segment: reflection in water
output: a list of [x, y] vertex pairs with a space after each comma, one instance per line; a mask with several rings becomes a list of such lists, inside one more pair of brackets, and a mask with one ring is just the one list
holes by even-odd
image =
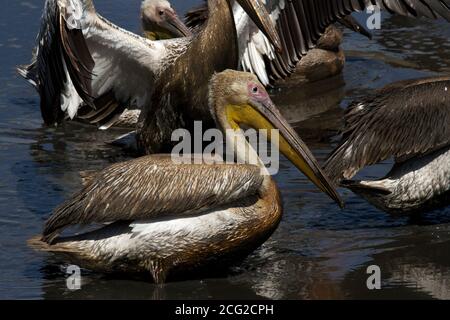
[[[450, 32], [449, 28], [441, 28], [441, 26], [431, 21], [424, 20], [418, 27], [415, 23], [413, 19], [402, 19], [397, 16], [392, 16], [384, 20], [384, 26], [383, 37], [376, 39], [385, 49], [385, 51], [397, 54], [402, 56], [404, 60], [418, 66], [423, 70], [429, 70], [435, 72], [449, 72], [450, 54], [449, 56], [450, 46], [448, 39]], [[420, 32], [425, 29], [428, 32]]]
[[[274, 102], [280, 107], [283, 114], [289, 122], [296, 123], [304, 121], [311, 118], [316, 115], [323, 113], [331, 109], [335, 109], [343, 99], [344, 95], [344, 88], [345, 84], [342, 74], [331, 78], [312, 83], [305, 84], [300, 87], [285, 87], [274, 91]], [[324, 88], [328, 89], [324, 93]]]
[[[330, 298], [449, 298], [450, 208], [410, 217], [389, 215], [373, 208], [347, 190], [340, 190], [347, 203], [346, 210], [340, 210], [317, 190], [286, 161], [282, 160], [280, 173], [276, 179], [283, 195], [285, 214], [278, 230], [262, 248], [223, 275], [202, 279], [172, 283], [158, 287], [142, 279], [119, 279], [83, 271], [83, 290], [72, 292], [66, 288], [66, 276], [61, 261], [52, 256], [34, 252], [26, 246], [26, 240], [39, 233], [50, 211], [81, 186], [78, 171], [100, 169], [114, 162], [126, 160], [129, 156], [120, 149], [103, 143], [116, 137], [121, 132], [102, 132], [77, 124], [69, 124], [57, 129], [42, 128], [39, 110], [39, 101], [34, 91], [15, 75], [14, 66], [28, 61], [38, 24], [41, 6], [28, 6], [20, 2], [10, 2], [8, 6], [8, 18], [6, 22], [0, 19], [0, 24], [8, 23], [8, 28], [0, 28], [0, 83], [0, 202], [0, 298], [128, 298], [145, 299], [222, 298], [226, 299], [253, 298], [323, 299]], [[450, 71], [449, 46], [450, 28], [442, 22], [412, 22], [388, 16], [383, 22], [383, 30], [375, 32], [375, 40], [371, 42], [346, 31], [345, 47], [349, 53], [344, 76], [331, 79], [303, 88], [283, 88], [275, 93], [275, 100], [321, 162], [334, 147], [336, 140], [335, 135], [341, 126], [342, 114], [348, 102], [390, 82]], [[140, 0], [122, 0], [112, 1], [96, 0], [99, 11], [116, 22], [135, 31], [139, 30], [138, 18]], [[381, 266], [384, 290], [376, 292], [367, 291], [366, 267], [374, 263]], [[381, 176], [389, 170], [391, 163], [387, 162], [367, 169], [363, 174], [367, 178]], [[181, 13], [196, 1], [172, 0]]]
[[406, 265], [400, 265], [400, 268], [394, 273], [390, 279], [390, 281], [403, 283], [408, 286], [420, 288], [418, 289], [429, 294], [432, 298], [450, 300], [450, 282], [449, 278], [450, 274], [447, 268], [443, 269], [438, 267], [432, 263], [422, 266]]
[[[448, 254], [448, 247], [450, 243], [448, 236], [450, 225], [444, 225], [419, 228], [412, 227], [409, 234], [403, 227], [395, 241], [387, 245], [383, 245], [378, 248], [378, 253], [374, 253], [370, 262], [365, 266], [347, 274], [343, 282], [343, 286], [350, 298], [387, 298], [391, 299], [400, 298], [419, 298], [450, 299], [450, 258]], [[373, 264], [379, 265], [382, 275], [382, 291], [368, 291], [363, 282], [367, 279], [366, 267]]]

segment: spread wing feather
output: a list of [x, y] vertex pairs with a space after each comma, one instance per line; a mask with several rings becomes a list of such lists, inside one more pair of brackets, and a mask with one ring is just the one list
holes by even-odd
[[[414, 17], [420, 17], [435, 18], [442, 17], [450, 22], [450, 0], [264, 0], [280, 35], [283, 49], [281, 53], [277, 52], [269, 43], [266, 37], [257, 28], [239, 5], [236, 2], [233, 8], [238, 34], [242, 70], [254, 72], [265, 86], [274, 81], [288, 77], [295, 70], [295, 66], [308, 51], [315, 47], [321, 36], [330, 24], [339, 22], [348, 27], [369, 37], [372, 35], [361, 25], [349, 15], [354, 12], [363, 10], [372, 5], [377, 5], [391, 13]], [[207, 8], [206, 4], [189, 12], [187, 18], [187, 24], [195, 29], [207, 19]]]
[[33, 85], [41, 96], [40, 108], [45, 124], [52, 125], [61, 121], [64, 117], [65, 112], [73, 114], [77, 104], [83, 100], [89, 105], [93, 106], [92, 91], [90, 83], [94, 62], [90, 54], [81, 30], [68, 28], [65, 23], [61, 9], [56, 1], [46, 1], [41, 21], [41, 26], [37, 40], [37, 46], [33, 53], [32, 64], [18, 68], [19, 73]]
[[[141, 108], [149, 102], [155, 77], [167, 63], [176, 57], [177, 49], [181, 50], [187, 45], [186, 41], [177, 39], [164, 41], [151, 41], [118, 27], [96, 13], [92, 0], [46, 0], [40, 32], [37, 39], [38, 45], [31, 65], [20, 68], [19, 72], [36, 85], [41, 96], [41, 108], [46, 123], [51, 125], [62, 120], [65, 115], [74, 118], [78, 113], [82, 105], [87, 104], [91, 109], [101, 109], [103, 117], [87, 119], [91, 122], [110, 120], [116, 112], [120, 112], [131, 103]], [[81, 17], [72, 30], [69, 26], [69, 4], [76, 2], [81, 11]]]

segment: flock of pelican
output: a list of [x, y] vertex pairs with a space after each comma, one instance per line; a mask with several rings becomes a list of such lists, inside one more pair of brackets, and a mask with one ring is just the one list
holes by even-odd
[[[41, 98], [41, 112], [45, 123], [51, 127], [69, 119], [76, 119], [96, 124], [102, 129], [125, 123], [133, 128], [142, 157], [114, 165], [88, 176], [82, 189], [56, 209], [46, 223], [42, 235], [30, 240], [30, 245], [37, 249], [62, 254], [81, 266], [105, 272], [127, 272], [148, 273], [158, 283], [204, 270], [212, 266], [223, 266], [248, 255], [270, 237], [281, 220], [282, 206], [278, 189], [258, 155], [239, 130], [243, 127], [280, 130], [279, 150], [322, 191], [343, 207], [336, 186], [344, 186], [361, 195], [383, 210], [409, 212], [448, 202], [450, 186], [450, 77], [439, 77], [395, 83], [351, 105], [346, 114], [342, 140], [322, 169], [306, 145], [278, 111], [265, 88], [290, 75], [301, 58], [317, 44], [321, 35], [329, 25], [339, 21], [357, 31], [367, 32], [348, 15], [372, 5], [377, 5], [393, 14], [450, 20], [450, 0], [208, 0], [206, 8], [197, 9], [186, 26], [166, 0], [144, 0], [141, 10], [143, 37], [118, 27], [97, 13], [92, 0], [46, 0], [41, 26], [31, 65], [18, 68], [20, 74], [33, 84]], [[231, 129], [236, 132], [238, 144], [235, 153], [236, 165], [223, 163], [215, 159], [214, 164], [174, 164], [169, 155], [157, 154], [172, 150], [171, 134], [177, 128], [192, 129], [193, 123], [200, 120], [207, 126], [223, 130], [225, 139], [232, 139], [225, 133]], [[350, 181], [361, 168], [395, 157], [395, 166], [385, 178], [375, 181]], [[74, 235], [61, 235], [70, 226], [91, 226], [101, 224], [92, 231]], [[82, 12], [74, 27], [71, 13], [75, 2]]]

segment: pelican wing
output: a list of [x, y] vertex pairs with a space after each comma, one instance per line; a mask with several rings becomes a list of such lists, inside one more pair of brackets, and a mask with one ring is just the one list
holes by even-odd
[[344, 179], [350, 179], [363, 167], [377, 163], [393, 156], [397, 162], [401, 162], [411, 157], [423, 155], [450, 144], [450, 77], [441, 77], [406, 81], [393, 84], [380, 90], [376, 93], [360, 102], [352, 104], [347, 111], [345, 119], [346, 123], [342, 140], [339, 145], [330, 156], [325, 165], [325, 171], [336, 183]]
[[69, 88], [74, 91], [78, 104], [82, 100], [93, 106], [92, 91], [90, 80], [94, 64], [81, 30], [77, 29], [69, 29], [62, 18], [61, 10], [57, 1], [45, 1], [40, 30], [37, 39], [37, 46], [34, 50], [31, 65], [18, 67], [19, 73], [33, 85], [39, 93], [41, 98], [41, 110], [44, 121], [48, 124], [53, 124], [60, 121], [64, 118], [64, 112], [68, 110], [68, 105], [63, 99], [71, 94]]
[[92, 178], [88, 179], [84, 188], [55, 210], [45, 226], [44, 239], [51, 241], [58, 233], [62, 229], [70, 225], [109, 222], [121, 220], [134, 220], [155, 218], [170, 215], [177, 216], [191, 214], [197, 214], [209, 209], [213, 209], [257, 193], [263, 182], [263, 177], [258, 167], [249, 165], [223, 164], [208, 165], [202, 164], [175, 164], [169, 156], [148, 156], [126, 162], [115, 164], [97, 174]]
[[[41, 94], [41, 109], [46, 123], [51, 125], [61, 120], [61, 113], [73, 118], [77, 115], [81, 105], [86, 104], [92, 108], [83, 117], [93, 122], [108, 119], [120, 108], [132, 103], [140, 107], [148, 103], [155, 77], [163, 66], [162, 59], [170, 57], [169, 50], [184, 42], [178, 40], [158, 42], [150, 41], [116, 26], [96, 13], [92, 0], [47, 0], [45, 6], [36, 52], [31, 65], [21, 70], [22, 74], [35, 84]], [[80, 10], [80, 17], [76, 17], [75, 10]]]
[[209, 12], [208, 7], [207, 0], [204, 0], [201, 4], [193, 8], [186, 12], [185, 17], [185, 23], [187, 27], [188, 27], [195, 32], [198, 32], [204, 26], [205, 26], [208, 19]]
[[[277, 52], [270, 44], [268, 40], [249, 19], [243, 10], [236, 3], [234, 7], [234, 13], [239, 38], [243, 70], [255, 73], [264, 85], [279, 79], [284, 79], [294, 72], [295, 67], [300, 60], [310, 49], [314, 48], [321, 36], [328, 26], [356, 11], [361, 11], [372, 5], [376, 5], [392, 13], [406, 16], [434, 18], [442, 17], [450, 22], [450, 0], [265, 0], [266, 4], [279, 33], [283, 48], [282, 52]], [[345, 25], [352, 25], [358, 29], [355, 21], [349, 20], [340, 21]]]

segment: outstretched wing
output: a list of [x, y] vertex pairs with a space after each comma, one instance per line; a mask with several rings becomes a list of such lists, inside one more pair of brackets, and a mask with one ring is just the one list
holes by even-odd
[[[131, 103], [141, 107], [149, 102], [155, 77], [163, 66], [165, 59], [170, 59], [178, 46], [183, 47], [186, 43], [180, 40], [160, 41], [150, 41], [116, 26], [96, 13], [92, 0], [47, 0], [38, 41], [38, 46], [32, 65], [22, 69], [22, 74], [30, 79], [37, 78], [36, 85], [41, 95], [41, 109], [46, 123], [50, 125], [61, 120], [61, 114], [67, 114], [71, 119], [76, 116], [82, 103], [91, 106], [90, 110], [82, 116], [91, 122], [100, 122], [111, 118], [117, 110]], [[70, 6], [74, 2], [81, 11], [80, 19], [74, 21], [73, 10]]]
[[126, 162], [115, 164], [97, 174], [89, 179], [84, 188], [55, 210], [47, 222], [43, 233], [45, 241], [50, 241], [64, 228], [70, 225], [109, 222], [121, 220], [128, 220], [149, 219], [163, 215], [176, 215], [197, 214], [209, 209], [214, 209], [232, 202], [257, 193], [264, 179], [258, 167], [249, 165], [223, 164], [210, 165], [200, 164], [175, 164], [169, 156], [148, 156]]
[[[336, 22], [354, 12], [364, 10], [373, 4], [392, 13], [406, 16], [435, 18], [442, 17], [450, 22], [450, 0], [266, 0], [269, 11], [276, 22], [283, 49], [281, 53], [276, 52], [262, 33], [252, 23], [244, 22], [248, 27], [242, 31], [247, 35], [247, 39], [240, 34], [240, 38], [248, 44], [243, 47], [243, 69], [255, 73], [265, 85], [276, 80], [286, 78], [294, 71], [297, 64], [304, 55], [317, 44], [320, 37], [329, 25]], [[239, 21], [249, 20], [240, 10], [235, 11], [235, 17], [239, 27]], [[239, 19], [239, 14], [244, 17]]]
[[65, 112], [71, 112], [70, 103], [64, 99], [72, 94], [76, 94], [73, 104], [79, 103], [83, 100], [93, 107], [93, 97], [91, 83], [92, 71], [94, 67], [94, 62], [89, 51], [81, 30], [77, 29], [69, 29], [62, 18], [61, 9], [56, 1], [46, 1], [41, 21], [41, 25], [37, 40], [37, 46], [34, 50], [31, 65], [18, 67], [19, 73], [35, 87], [41, 98], [40, 106], [44, 122], [50, 125], [62, 121]]
[[[295, 36], [289, 26], [285, 26], [290, 22], [282, 20], [291, 18], [298, 19], [295, 15], [285, 15], [286, 5], [284, 1], [270, 1], [265, 1], [272, 18], [277, 25], [277, 30], [283, 39], [284, 50], [281, 54], [275, 50], [264, 35], [251, 20], [241, 7], [236, 2], [233, 8], [234, 16], [236, 24], [238, 36], [241, 64], [242, 69], [256, 74], [264, 85], [268, 85], [271, 81], [287, 77], [294, 69], [296, 64], [300, 58], [296, 58], [294, 62], [290, 63], [290, 68], [284, 62], [295, 54], [293, 48], [286, 46], [286, 37]], [[206, 0], [201, 5], [192, 9], [186, 13], [186, 25], [196, 32], [200, 31], [202, 27], [206, 24], [208, 17], [208, 6]], [[351, 15], [337, 19], [337, 21], [352, 30], [371, 38], [372, 34], [356, 21]], [[310, 47], [304, 49], [302, 54], [306, 54], [307, 50], [313, 47], [315, 43], [311, 43]], [[301, 39], [294, 39], [297, 43]]]
[[363, 167], [377, 163], [393, 156], [400, 162], [412, 157], [426, 154], [450, 144], [450, 77], [441, 77], [406, 81], [393, 84], [366, 98], [362, 101], [352, 104], [349, 108], [345, 117], [346, 123], [342, 140], [339, 145], [330, 156], [325, 165], [325, 171], [334, 182], [338, 183], [343, 179], [350, 179]]

